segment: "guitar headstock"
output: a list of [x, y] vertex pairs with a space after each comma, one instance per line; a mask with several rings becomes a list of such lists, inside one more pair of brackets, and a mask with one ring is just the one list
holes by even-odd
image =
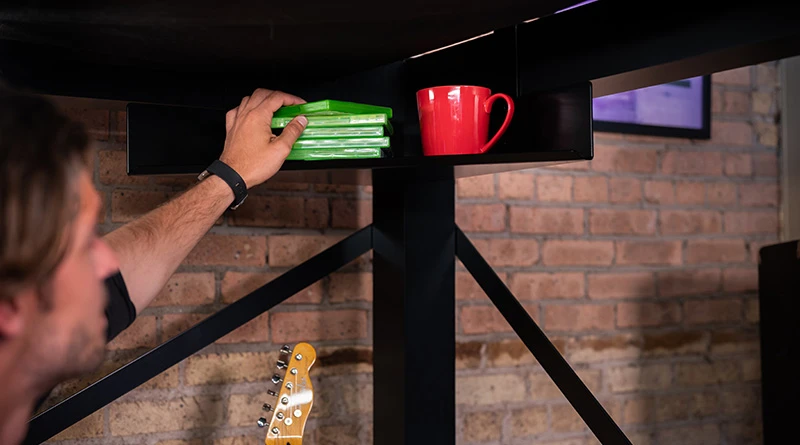
[[273, 404], [265, 403], [262, 409], [273, 414], [268, 422], [265, 416], [259, 419], [258, 426], [267, 428], [267, 434], [265, 440], [265, 445], [302, 445], [303, 432], [313, 403], [313, 389], [309, 373], [316, 359], [316, 351], [310, 344], [303, 342], [296, 344], [291, 351], [287, 344], [282, 347], [279, 359], [276, 365], [279, 370], [283, 371], [283, 375], [276, 373], [272, 378], [272, 383], [276, 387], [267, 391], [271, 396], [277, 397]]

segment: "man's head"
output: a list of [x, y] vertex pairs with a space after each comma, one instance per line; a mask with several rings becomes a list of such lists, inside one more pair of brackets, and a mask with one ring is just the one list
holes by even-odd
[[104, 311], [107, 298], [102, 281], [117, 269], [113, 254], [96, 234], [96, 220], [102, 202], [91, 180], [88, 136], [82, 125], [69, 119], [44, 98], [11, 91], [0, 87], [0, 212], [0, 353], [8, 353], [20, 370], [44, 386], [95, 368], [103, 359], [106, 325]]

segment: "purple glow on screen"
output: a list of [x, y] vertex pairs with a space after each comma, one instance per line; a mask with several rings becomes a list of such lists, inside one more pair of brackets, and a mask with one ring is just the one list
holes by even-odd
[[610, 95], [593, 99], [593, 120], [646, 125], [699, 129], [703, 128], [703, 76], [692, 78]]

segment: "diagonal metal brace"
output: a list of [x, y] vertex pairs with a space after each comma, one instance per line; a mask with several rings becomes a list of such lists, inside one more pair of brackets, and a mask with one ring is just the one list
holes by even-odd
[[295, 267], [256, 290], [200, 322], [188, 330], [156, 347], [65, 400], [34, 417], [29, 422], [28, 435], [23, 443], [27, 445], [39, 444], [50, 438], [164, 371], [311, 285], [366, 253], [372, 249], [372, 225], [356, 232], [301, 264]]
[[456, 227], [456, 254], [461, 261], [516, 333], [601, 443], [605, 445], [632, 445], [626, 436], [535, 322], [469, 240], [460, 228]]

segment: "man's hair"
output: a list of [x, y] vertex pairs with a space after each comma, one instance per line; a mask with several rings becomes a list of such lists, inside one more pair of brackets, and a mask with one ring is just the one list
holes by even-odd
[[82, 124], [69, 118], [52, 103], [43, 97], [13, 90], [0, 85], [0, 199], [0, 301], [11, 298], [23, 290], [32, 286], [40, 289], [46, 285], [64, 256], [69, 244], [70, 227], [77, 213], [79, 203], [77, 181], [81, 169], [88, 165], [89, 148], [87, 132]]

